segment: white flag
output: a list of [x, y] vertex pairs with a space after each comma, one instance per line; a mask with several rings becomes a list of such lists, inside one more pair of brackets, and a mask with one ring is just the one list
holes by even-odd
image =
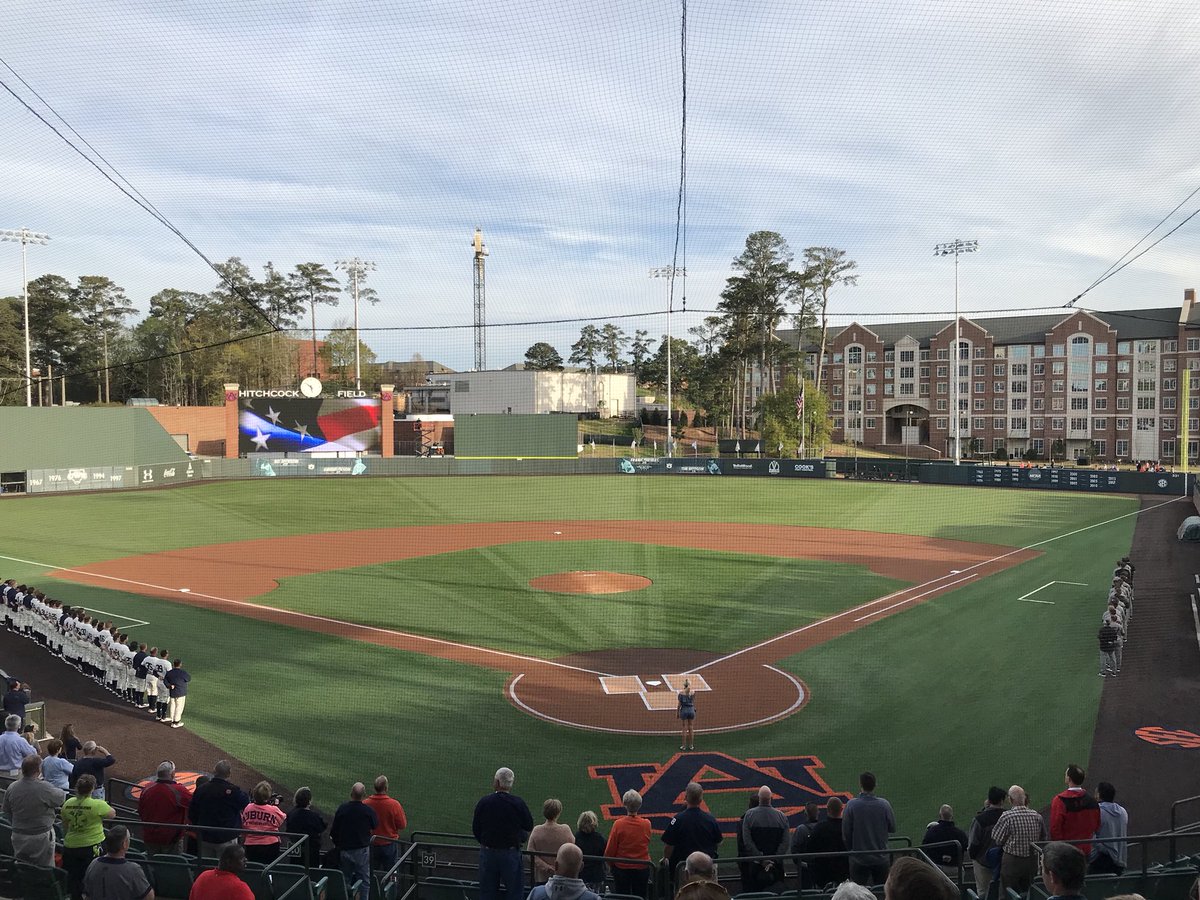
[[739, 441], [735, 443], [735, 452], [741, 453], [740, 441]]
[[779, 442], [778, 445], [777, 452], [781, 453], [783, 448], [783, 446], [782, 442]]
[[632, 440], [631, 443], [631, 448], [636, 448], [637, 444], [636, 440]]
[[757, 453], [761, 453], [761, 442], [758, 442], [755, 447], [754, 452]]
[[698, 445], [696, 441], [692, 441], [691, 445], [694, 451], [698, 449]]

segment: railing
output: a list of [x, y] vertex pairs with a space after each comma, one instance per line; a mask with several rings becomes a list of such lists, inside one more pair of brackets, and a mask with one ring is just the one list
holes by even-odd
[[[1174, 801], [1171, 806], [1170, 813], [1170, 833], [1173, 835], [1179, 832], [1177, 820], [1177, 815], [1180, 808], [1186, 805], [1196, 803], [1200, 803], [1200, 796], [1193, 796]], [[1173, 836], [1169, 844], [1169, 855], [1172, 861], [1176, 858], [1176, 843]]]

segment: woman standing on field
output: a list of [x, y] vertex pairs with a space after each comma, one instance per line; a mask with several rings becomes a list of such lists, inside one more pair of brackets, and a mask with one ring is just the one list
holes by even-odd
[[678, 716], [681, 721], [682, 732], [680, 750], [694, 750], [694, 721], [696, 716], [695, 699], [690, 683], [690, 679], [685, 679], [683, 689], [678, 695]]

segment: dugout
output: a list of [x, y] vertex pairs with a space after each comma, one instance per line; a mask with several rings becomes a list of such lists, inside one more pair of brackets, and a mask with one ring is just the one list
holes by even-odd
[[460, 459], [576, 459], [578, 454], [578, 422], [575, 414], [480, 414], [456, 416], [454, 420], [454, 436], [455, 456]]

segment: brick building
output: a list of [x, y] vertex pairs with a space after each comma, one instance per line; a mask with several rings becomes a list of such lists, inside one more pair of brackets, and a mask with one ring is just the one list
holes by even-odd
[[[912, 445], [925, 445], [953, 457], [955, 436], [952, 414], [956, 392], [952, 370], [957, 356], [957, 394], [962, 454], [1000, 450], [1016, 455], [1031, 449], [1046, 457], [1056, 448], [1056, 456], [1175, 461], [1186, 428], [1192, 460], [1200, 454], [1200, 377], [1195, 380], [1187, 412], [1183, 410], [1182, 372], [1200, 369], [1200, 311], [1189, 288], [1182, 306], [1097, 313], [1078, 310], [1028, 316], [960, 319], [958, 354], [954, 354], [954, 320], [851, 325], [830, 331], [822, 381], [830, 402], [834, 439], [899, 452]], [[816, 352], [806, 353], [810, 377], [816, 365]], [[779, 337], [796, 341], [795, 333], [782, 332]]]

